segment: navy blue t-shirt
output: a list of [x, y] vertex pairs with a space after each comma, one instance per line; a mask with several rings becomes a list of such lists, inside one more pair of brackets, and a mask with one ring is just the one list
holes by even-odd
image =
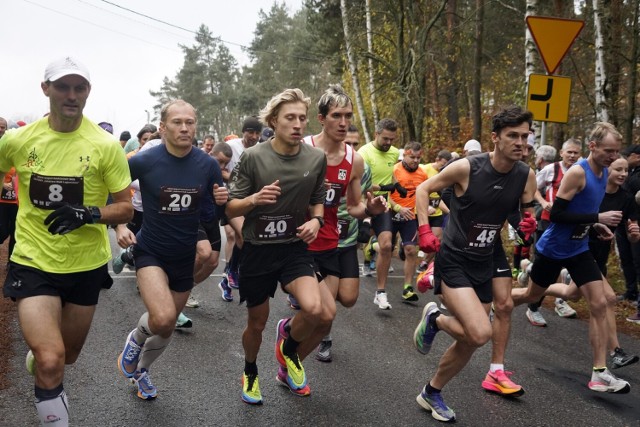
[[211, 196], [214, 184], [222, 185], [222, 177], [219, 166], [216, 161], [201, 150], [193, 149], [183, 158], [176, 157], [169, 153], [164, 144], [134, 155], [129, 161], [132, 180], [139, 179], [144, 213], [143, 225], [137, 236], [138, 245], [145, 251], [162, 258], [173, 257], [191, 257], [195, 256], [199, 222], [202, 208], [207, 205], [211, 206]]

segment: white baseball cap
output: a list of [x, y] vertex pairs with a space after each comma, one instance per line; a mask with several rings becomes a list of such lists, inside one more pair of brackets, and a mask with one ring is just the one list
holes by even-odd
[[477, 151], [482, 152], [482, 150], [480, 142], [474, 139], [471, 139], [466, 142], [463, 149], [465, 151]]
[[78, 75], [86, 79], [90, 84], [90, 75], [88, 69], [80, 62], [69, 56], [55, 60], [46, 67], [44, 77], [44, 81], [55, 81], [67, 75]]

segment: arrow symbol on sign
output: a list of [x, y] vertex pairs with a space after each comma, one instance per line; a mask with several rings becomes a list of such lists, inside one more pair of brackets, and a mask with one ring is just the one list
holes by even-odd
[[[534, 101], [540, 101], [544, 102], [547, 101], [551, 98], [553, 90], [553, 79], [549, 78], [547, 82], [546, 94], [531, 94], [530, 100]], [[545, 118], [549, 118], [549, 111], [550, 105], [548, 102], [546, 105]]]

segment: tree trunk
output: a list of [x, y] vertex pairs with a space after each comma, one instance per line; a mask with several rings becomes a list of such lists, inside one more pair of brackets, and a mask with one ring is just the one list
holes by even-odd
[[458, 100], [459, 78], [457, 68], [458, 50], [455, 35], [458, 23], [457, 16], [457, 0], [449, 0], [447, 4], [447, 34], [448, 52], [446, 64], [449, 82], [447, 91], [448, 105], [447, 116], [451, 131], [451, 137], [453, 141], [457, 141], [459, 136], [460, 128], [460, 123], [458, 107]]
[[627, 109], [624, 130], [625, 145], [631, 145], [633, 142], [633, 133], [636, 108], [636, 101], [638, 70], [637, 64], [640, 62], [640, 0], [634, 0], [634, 5], [632, 31], [630, 67], [628, 74], [628, 86], [626, 92], [626, 99]]
[[596, 118], [598, 121], [609, 122], [609, 115], [606, 94], [606, 89], [607, 79], [605, 65], [605, 47], [603, 31], [603, 22], [604, 11], [600, 0], [593, 0], [595, 40], [595, 51], [596, 55], [595, 66], [595, 89], [596, 111]]
[[369, 89], [374, 123], [379, 122], [379, 116], [376, 99], [376, 94], [374, 76], [373, 59], [373, 39], [372, 34], [371, 11], [371, 0], [366, 0], [365, 5], [367, 40], [367, 48], [369, 55], [368, 61]]
[[609, 7], [605, 6], [605, 10], [609, 9], [609, 17], [605, 33], [610, 44], [607, 50], [605, 60], [607, 67], [609, 97], [611, 104], [609, 111], [611, 123], [615, 126], [619, 125], [621, 115], [619, 110], [620, 98], [620, 78], [622, 70], [622, 28], [623, 24], [622, 17], [622, 4], [621, 0], [612, 0], [607, 2]]
[[341, 13], [345, 43], [350, 72], [352, 77], [352, 82], [356, 97], [356, 102], [361, 124], [361, 131], [365, 138], [366, 143], [367, 142], [371, 141], [366, 119], [366, 112], [363, 101], [358, 77], [356, 60], [350, 40], [351, 40], [347, 11], [346, 0], [340, 0]]
[[[532, 75], [536, 70], [535, 63], [537, 50], [535, 42], [529, 28], [525, 24], [525, 82], [526, 92], [528, 95], [528, 86], [531, 73]], [[527, 0], [526, 3], [525, 19], [529, 16], [538, 16], [538, 0]], [[533, 126], [536, 130], [536, 134], [540, 139], [539, 145], [542, 145], [546, 143], [546, 135], [543, 134], [543, 122], [536, 121]]]
[[476, 0], [476, 14], [475, 47], [473, 72], [472, 81], [472, 114], [473, 132], [472, 137], [481, 142], [482, 124], [481, 85], [482, 77], [482, 48], [484, 21], [484, 10], [485, 0]]

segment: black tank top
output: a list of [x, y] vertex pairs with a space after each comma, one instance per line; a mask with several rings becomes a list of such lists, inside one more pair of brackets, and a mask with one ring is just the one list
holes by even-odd
[[466, 191], [460, 198], [453, 192], [450, 205], [451, 215], [444, 232], [443, 243], [449, 249], [463, 254], [472, 261], [484, 261], [492, 258], [494, 244], [500, 243], [500, 231], [508, 215], [518, 208], [520, 199], [526, 185], [529, 172], [529, 166], [522, 162], [517, 162], [508, 173], [501, 173], [495, 170], [490, 161], [489, 153], [485, 153], [468, 157], [470, 168], [469, 183]]

